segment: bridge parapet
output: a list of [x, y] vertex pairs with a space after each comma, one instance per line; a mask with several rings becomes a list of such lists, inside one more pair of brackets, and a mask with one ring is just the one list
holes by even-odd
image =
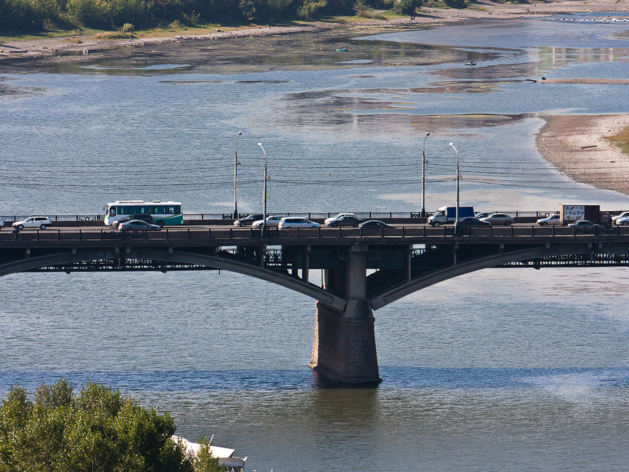
[[453, 226], [430, 227], [415, 227], [387, 228], [329, 228], [307, 229], [270, 230], [265, 234], [259, 229], [231, 228], [227, 229], [181, 228], [167, 228], [161, 231], [140, 232], [134, 233], [104, 230], [59, 230], [52, 229], [16, 232], [0, 231], [0, 247], [27, 247], [37, 245], [47, 247], [110, 245], [120, 245], [193, 246], [198, 245], [219, 246], [260, 244], [273, 245], [292, 245], [315, 244], [352, 245], [357, 241], [378, 244], [419, 244], [460, 241], [468, 243], [477, 242], [481, 243], [514, 241], [531, 242], [543, 240], [565, 241], [571, 239], [587, 239], [609, 241], [616, 239], [620, 241], [629, 241], [629, 226], [600, 227], [591, 229], [584, 229], [573, 227], [541, 227], [537, 226], [523, 227], [488, 227], [472, 228], [464, 234], [455, 234]]

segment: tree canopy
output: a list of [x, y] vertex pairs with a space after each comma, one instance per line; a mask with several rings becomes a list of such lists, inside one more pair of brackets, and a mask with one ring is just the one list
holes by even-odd
[[139, 28], [167, 25], [176, 22], [190, 25], [220, 23], [220, 24], [253, 22], [266, 23], [284, 20], [301, 19], [309, 20], [329, 15], [350, 15], [366, 6], [379, 9], [391, 9], [408, 14], [423, 4], [421, 0], [159, 0], [0, 0], [0, 31], [9, 32], [35, 32], [56, 28], [67, 29], [81, 27], [88, 27], [102, 29], [117, 29], [129, 25]]
[[184, 472], [215, 472], [224, 470], [211, 455], [207, 438], [201, 438], [202, 450], [197, 456], [187, 452], [182, 444], [171, 440], [176, 428], [172, 417], [168, 413], [159, 415], [154, 411], [135, 405], [131, 398], [101, 384], [92, 382], [84, 386], [78, 395], [74, 395], [72, 386], [62, 379], [51, 385], [44, 384], [36, 388], [33, 401], [29, 400], [26, 389], [13, 386], [0, 407], [0, 472]]

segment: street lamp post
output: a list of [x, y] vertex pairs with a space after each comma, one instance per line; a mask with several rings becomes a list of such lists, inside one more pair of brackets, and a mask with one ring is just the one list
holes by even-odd
[[430, 132], [427, 132], [423, 141], [422, 167], [422, 208], [421, 217], [426, 217], [425, 204], [425, 183], [426, 173], [425, 175], [426, 159], [425, 147], [426, 139], [430, 136]]
[[262, 145], [262, 143], [258, 143], [258, 146], [260, 146], [264, 154], [264, 176], [263, 199], [263, 218], [262, 229], [263, 235], [266, 234], [267, 202], [267, 182], [268, 178], [267, 171], [267, 156], [265, 151]]
[[239, 217], [237, 205], [237, 201], [238, 197], [237, 195], [238, 191], [238, 166], [240, 165], [238, 161], [237, 148], [239, 139], [243, 132], [239, 132], [236, 140], [235, 147], [234, 171], [234, 213], [233, 218], [238, 219]]
[[458, 152], [453, 143], [448, 144], [455, 150], [456, 156], [456, 206], [455, 225], [458, 225], [459, 219], [459, 206], [460, 198], [459, 200], [460, 192], [460, 187], [459, 182], [460, 178], [459, 165], [459, 156]]

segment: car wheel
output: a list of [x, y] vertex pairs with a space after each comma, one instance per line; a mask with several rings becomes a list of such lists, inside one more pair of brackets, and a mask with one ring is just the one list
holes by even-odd
[[627, 224], [628, 226], [629, 222], [625, 221], [621, 223], [623, 224], [622, 225], [626, 226]]
[[160, 227], [161, 230], [164, 226], [164, 222], [160, 220], [161, 221], [159, 221], [155, 224]]
[[546, 226], [549, 224], [546, 222], [542, 222], [538, 224], [541, 226]]
[[46, 225], [44, 224], [43, 223], [40, 227], [41, 230], [45, 230], [46, 229]]
[[20, 230], [20, 231], [24, 229], [24, 226], [22, 225], [18, 225], [18, 230]]
[[511, 221], [506, 221], [505, 224], [505, 226], [510, 226], [511, 225]]
[[440, 223], [439, 222], [436, 222], [432, 223], [432, 226], [435, 227], [439, 227], [440, 225]]

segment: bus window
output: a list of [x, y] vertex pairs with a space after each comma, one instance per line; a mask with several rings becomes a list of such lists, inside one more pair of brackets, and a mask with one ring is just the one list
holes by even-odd
[[108, 215], [111, 216], [116, 216], [116, 208], [117, 207], [113, 206], [109, 208]]
[[180, 214], [181, 212], [181, 206], [175, 206], [174, 209], [175, 210], [174, 213], [176, 214]]

